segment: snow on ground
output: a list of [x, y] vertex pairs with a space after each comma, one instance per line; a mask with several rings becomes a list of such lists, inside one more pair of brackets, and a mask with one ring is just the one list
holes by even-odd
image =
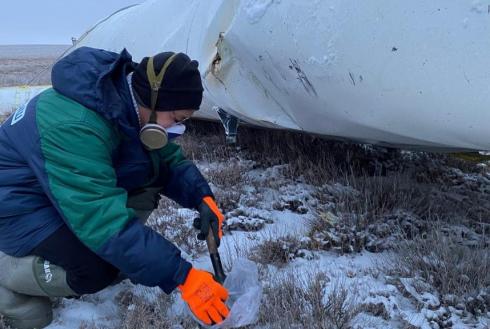
[[[291, 255], [291, 261], [283, 266], [264, 265], [261, 270], [261, 278], [264, 286], [271, 285], [279, 278], [290, 275], [298, 278], [298, 282], [309, 282], [319, 272], [325, 273], [327, 280], [324, 293], [325, 299], [333, 289], [340, 286], [348, 291], [350, 300], [359, 305], [372, 308], [370, 312], [359, 312], [350, 323], [352, 328], [405, 328], [410, 325], [414, 328], [439, 328], [436, 319], [449, 319], [451, 324], [446, 328], [489, 328], [489, 317], [472, 318], [460, 316], [453, 310], [442, 307], [438, 295], [427, 292], [420, 293], [413, 287], [417, 284], [413, 278], [404, 278], [398, 282], [384, 271], [387, 263], [396, 255], [389, 251], [378, 253], [363, 252], [343, 255], [335, 251], [310, 251], [304, 254]], [[247, 183], [236, 188], [240, 190], [240, 199], [238, 208], [230, 213], [227, 224], [233, 226], [238, 230], [228, 231], [224, 238], [220, 249], [223, 262], [228, 267], [239, 254], [254, 254], [254, 248], [265, 241], [287, 236], [304, 237], [308, 231], [308, 224], [315, 214], [311, 207], [319, 201], [312, 195], [316, 187], [285, 178], [282, 173], [283, 166], [276, 166], [269, 168], [253, 168], [253, 162], [245, 161], [240, 164], [248, 169], [243, 178]], [[89, 325], [99, 328], [118, 328], [121, 324], [121, 309], [118, 305], [118, 294], [129, 291], [144, 296], [150, 304], [159, 293], [159, 289], [134, 285], [126, 280], [97, 294], [85, 296], [78, 300], [64, 299], [56, 309], [54, 323], [47, 328], [54, 329], [73, 329]], [[197, 212], [181, 209], [162, 216], [155, 215], [152, 222], [173, 221], [172, 214], [178, 214], [189, 228]], [[207, 255], [204, 251], [199, 256], [186, 254], [196, 267], [213, 271]], [[214, 170], [221, 170], [226, 163], [197, 162], [204, 173]], [[286, 204], [292, 200], [304, 204], [304, 209], [299, 208], [276, 210], [273, 206], [281, 203]], [[341, 185], [337, 184], [332, 189], [342, 189]], [[250, 231], [244, 231], [247, 224]], [[182, 328], [177, 323], [174, 328]], [[215, 190], [221, 189], [213, 184]], [[245, 225], [241, 228], [237, 223]]]

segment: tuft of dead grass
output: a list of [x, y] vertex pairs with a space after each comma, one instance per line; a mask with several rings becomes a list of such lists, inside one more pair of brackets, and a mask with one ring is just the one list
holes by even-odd
[[236, 157], [237, 149], [226, 145], [224, 134], [221, 130], [221, 126], [217, 123], [204, 121], [189, 120], [186, 124], [186, 129], [187, 133], [180, 137], [176, 141], [181, 147], [186, 157], [192, 160], [200, 160], [212, 162], [232, 159]]
[[298, 252], [302, 247], [301, 241], [293, 236], [290, 235], [282, 237], [274, 238], [269, 238], [253, 248], [250, 253], [250, 259], [261, 264], [269, 264], [282, 267], [295, 258]]
[[356, 223], [360, 227], [364, 228], [381, 216], [392, 213], [399, 209], [402, 209], [410, 211], [417, 207], [422, 193], [418, 187], [405, 175], [398, 174], [389, 176], [364, 176], [358, 177], [351, 175], [346, 178], [347, 185], [359, 192], [357, 195], [346, 195], [338, 201], [340, 212], [359, 215], [360, 221]]
[[225, 164], [221, 163], [216, 167], [208, 168], [203, 173], [204, 177], [215, 186], [213, 191], [220, 208], [225, 214], [237, 208], [242, 192], [241, 188], [248, 183], [246, 172], [247, 168], [244, 167], [242, 163], [236, 159], [232, 159]]
[[484, 245], [471, 248], [460, 243], [460, 239], [440, 232], [436, 228], [430, 232], [426, 238], [418, 237], [412, 240], [402, 241], [397, 249], [399, 256], [389, 264], [392, 274], [398, 277], [418, 277], [433, 286], [441, 296], [456, 296], [453, 298], [442, 298], [453, 303], [472, 301], [484, 291], [483, 302], [483, 310], [490, 309], [490, 248]]
[[246, 169], [240, 163], [240, 162], [234, 159], [228, 160], [225, 166], [220, 166], [206, 171], [205, 175], [208, 180], [214, 184], [222, 188], [229, 189], [235, 188], [244, 184], [247, 183], [244, 176]]
[[307, 279], [299, 275], [290, 274], [276, 280], [273, 285], [264, 288], [264, 295], [267, 301], [262, 303], [259, 318], [259, 325], [271, 328], [310, 328], [333, 329], [343, 329], [349, 327], [349, 323], [360, 311], [353, 293], [349, 291], [345, 284], [339, 281], [334, 283], [332, 288], [326, 295], [326, 289], [330, 281], [325, 273], [320, 272], [312, 275]]
[[220, 210], [226, 215], [228, 213], [234, 210], [238, 207], [240, 198], [241, 196], [241, 192], [238, 187], [235, 189], [217, 189], [213, 191]]
[[156, 231], [166, 237], [166, 238], [188, 254], [194, 256], [198, 255], [206, 250], [206, 246], [204, 242], [196, 238], [197, 232], [192, 225], [192, 219], [190, 222], [187, 217], [179, 213], [177, 203], [163, 197], [158, 209], [154, 211], [148, 221], [148, 225]]
[[174, 328], [180, 324], [180, 328], [195, 328], [196, 324], [189, 318], [177, 318], [170, 315], [168, 311], [170, 310], [175, 300], [175, 294], [167, 295], [162, 292], [158, 294], [154, 302], [150, 303], [141, 297], [136, 295], [129, 291], [125, 291], [117, 297], [121, 313], [122, 321], [120, 328], [127, 329], [167, 329]]

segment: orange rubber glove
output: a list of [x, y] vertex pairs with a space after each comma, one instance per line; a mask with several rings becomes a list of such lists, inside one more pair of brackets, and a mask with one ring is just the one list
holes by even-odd
[[212, 229], [217, 246], [219, 247], [221, 238], [223, 237], [222, 226], [225, 218], [219, 209], [215, 201], [212, 197], [208, 196], [203, 198], [203, 200], [199, 206], [198, 205], [198, 210], [200, 214], [200, 217], [195, 219], [193, 226], [200, 231], [196, 237], [200, 240], [206, 240], [210, 228]]
[[224, 303], [228, 297], [228, 292], [224, 287], [214, 280], [212, 275], [208, 272], [191, 268], [184, 284], [179, 286], [178, 287], [182, 293], [182, 298], [189, 306], [194, 315], [201, 321], [207, 325], [217, 324], [222, 322], [229, 315], [229, 309]]

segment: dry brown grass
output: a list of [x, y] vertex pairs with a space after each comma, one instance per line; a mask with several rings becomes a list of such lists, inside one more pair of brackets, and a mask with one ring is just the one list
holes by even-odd
[[[472, 248], [462, 245], [459, 240], [452, 236], [440, 233], [436, 227], [426, 238], [418, 237], [413, 240], [402, 241], [397, 251], [400, 256], [389, 265], [393, 274], [402, 277], [419, 277], [430, 284], [442, 295], [455, 295], [460, 299], [475, 297], [482, 291], [488, 290], [490, 286], [490, 248], [483, 246]], [[487, 306], [490, 307], [490, 299]]]
[[251, 250], [249, 258], [257, 263], [274, 265], [280, 267], [285, 265], [295, 258], [296, 253], [301, 247], [301, 243], [299, 239], [293, 236], [288, 235], [283, 237], [271, 237], [262, 242]]
[[221, 211], [225, 214], [237, 208], [239, 200], [242, 192], [238, 189], [221, 189], [213, 191], [219, 207]]
[[68, 47], [63, 45], [18, 45], [12, 46], [0, 45], [0, 87], [24, 85], [38, 85], [51, 84], [51, 67], [58, 58]]
[[194, 160], [202, 160], [211, 162], [216, 161], [225, 161], [236, 157], [236, 149], [226, 145], [224, 135], [221, 131], [221, 127], [216, 123], [203, 121], [190, 120], [186, 123], [187, 133], [177, 139], [177, 143], [182, 146], [183, 151], [187, 158]]
[[212, 182], [220, 187], [226, 189], [230, 189], [238, 187], [236, 186], [241, 186], [247, 182], [244, 176], [246, 169], [236, 159], [232, 159], [225, 164], [227, 165], [220, 166], [216, 168], [205, 171], [205, 176]]
[[349, 327], [349, 323], [360, 311], [354, 294], [349, 291], [343, 282], [332, 282], [333, 288], [325, 297], [325, 292], [329, 279], [325, 274], [320, 272], [309, 276], [305, 278], [299, 274], [290, 274], [275, 280], [274, 284], [264, 289], [264, 301], [261, 306], [259, 320], [259, 324], [268, 328], [300, 328], [343, 329]]
[[243, 167], [243, 164], [239, 161], [235, 159], [230, 159], [227, 163], [219, 162], [217, 167], [212, 167], [203, 172], [204, 177], [215, 186], [214, 193], [220, 209], [225, 213], [237, 208], [241, 193], [241, 187], [249, 183], [245, 175], [247, 169]]
[[4, 58], [0, 60], [0, 87], [24, 85], [40, 85], [51, 84], [51, 68], [55, 58], [18, 59], [16, 58]]
[[184, 251], [190, 255], [196, 256], [206, 250], [206, 246], [204, 242], [196, 239], [197, 232], [187, 218], [178, 212], [178, 205], [169, 199], [163, 198], [160, 203], [159, 208], [154, 211], [148, 221], [148, 225], [161, 234]]
[[388, 176], [355, 176], [353, 174], [345, 178], [346, 184], [354, 189], [359, 193], [347, 195], [341, 195], [339, 199], [335, 200], [338, 206], [337, 211], [347, 214], [355, 214], [357, 219], [355, 224], [359, 229], [363, 229], [380, 218], [384, 215], [393, 213], [400, 209], [407, 211], [416, 213], [420, 208], [426, 194], [422, 187], [418, 185], [405, 174], [396, 174]]
[[122, 322], [121, 326], [118, 328], [129, 329], [158, 329], [175, 328], [179, 323], [183, 329], [196, 327], [195, 322], [188, 318], [177, 318], [170, 315], [168, 311], [171, 309], [173, 302], [174, 304], [175, 295], [167, 295], [162, 292], [158, 294], [154, 302], [150, 303], [142, 297], [137, 296], [130, 292], [127, 291], [120, 294], [117, 299], [118, 299], [121, 312]]

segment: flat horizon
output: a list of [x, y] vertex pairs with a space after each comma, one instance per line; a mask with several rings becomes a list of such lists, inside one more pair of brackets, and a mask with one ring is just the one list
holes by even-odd
[[60, 44], [52, 43], [54, 44], [42, 43], [28, 43], [22, 44], [24, 43], [21, 43], [17, 44], [0, 44], [0, 46], [71, 46], [71, 44]]
[[68, 44], [19, 44], [9, 45], [5, 45], [0, 45], [0, 59], [23, 59], [30, 58], [28, 59], [37, 58], [56, 58], [72, 46]]

